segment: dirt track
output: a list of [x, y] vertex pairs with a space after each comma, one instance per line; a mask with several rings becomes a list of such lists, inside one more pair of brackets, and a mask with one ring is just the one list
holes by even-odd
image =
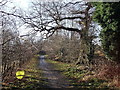
[[45, 59], [40, 57], [40, 69], [42, 69], [43, 73], [43, 77], [47, 79], [48, 85], [46, 85], [50, 88], [69, 88], [70, 87], [68, 79], [64, 78], [66, 77], [64, 76], [60, 73], [60, 71], [55, 70], [54, 66], [52, 65], [54, 64], [48, 63], [47, 63]]

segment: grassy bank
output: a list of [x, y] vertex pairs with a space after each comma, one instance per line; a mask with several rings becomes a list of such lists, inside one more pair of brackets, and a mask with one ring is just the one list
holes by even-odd
[[36, 55], [35, 57], [31, 59], [29, 63], [28, 63], [24, 66], [23, 66], [22, 70], [26, 71], [25, 72], [25, 76], [23, 77], [24, 78], [20, 80], [16, 78], [14, 82], [11, 82], [3, 86], [3, 89], [26, 89], [27, 90], [35, 88], [34, 89], [40, 88], [44, 88], [46, 83], [42, 77], [42, 71], [39, 69], [38, 64], [39, 66], [39, 61]]
[[96, 72], [92, 71], [90, 71], [88, 67], [83, 66], [79, 66], [72, 64], [68, 64], [61, 62], [51, 60], [47, 60], [48, 63], [50, 63], [54, 64], [55, 68], [60, 71], [69, 78], [70, 81], [73, 87], [74, 86], [76, 88], [105, 88], [107, 89], [114, 88], [114, 86], [110, 86], [109, 81], [101, 79], [100, 79], [95, 76]]

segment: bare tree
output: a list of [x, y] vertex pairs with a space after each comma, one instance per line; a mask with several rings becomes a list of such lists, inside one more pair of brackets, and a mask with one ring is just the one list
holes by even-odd
[[[80, 37], [80, 52], [78, 60], [76, 63], [76, 64], [83, 63], [87, 65], [89, 65], [89, 61], [88, 56], [90, 47], [89, 46], [90, 43], [89, 42], [92, 38], [93, 40], [93, 36], [88, 35], [90, 27], [92, 26], [91, 22], [92, 18], [92, 13], [93, 13], [92, 9], [92, 5], [90, 3], [82, 2], [74, 2], [76, 3], [68, 2], [69, 3], [61, 2], [42, 2], [36, 2], [38, 3], [33, 3], [33, 8], [32, 13], [28, 17], [32, 19], [26, 19], [25, 22], [29, 24], [31, 27], [35, 28], [35, 31], [44, 32], [45, 32], [46, 37], [48, 37], [54, 34], [55, 31], [61, 30], [74, 31], [78, 33], [79, 33]], [[73, 27], [71, 24], [72, 22], [74, 25]], [[35, 18], [32, 18], [33, 17]]]
[[93, 25], [91, 24], [92, 18], [93, 8], [91, 4], [90, 3], [81, 1], [72, 3], [73, 2], [41, 2], [37, 1], [39, 2], [34, 2], [32, 8], [33, 8], [30, 13], [25, 15], [26, 16], [22, 16], [5, 12], [4, 11], [0, 11], [0, 12], [4, 13], [8, 15], [10, 15], [21, 18], [21, 19], [31, 27], [33, 28], [35, 32], [44, 32], [45, 38], [52, 36], [56, 31], [60, 30], [64, 30], [77, 32], [80, 36], [80, 51], [78, 61], [77, 60], [76, 64], [82, 63], [88, 65], [89, 65], [89, 56], [90, 52], [89, 52], [91, 48], [90, 49], [91, 44], [91, 40], [93, 40], [94, 36], [95, 35], [89, 35], [90, 27]]
[[2, 17], [0, 19], [1, 24], [1, 28], [2, 42], [0, 44], [2, 47], [2, 68], [1, 66], [2, 74], [2, 81], [4, 82], [8, 82], [12, 75], [12, 79], [16, 78], [14, 77], [15, 75], [15, 71], [18, 67], [21, 68], [23, 64], [30, 60], [36, 52], [35, 48], [31, 46], [34, 44], [33, 39], [29, 39], [25, 41], [21, 40], [21, 38], [19, 34], [17, 22], [19, 21], [16, 21], [16, 17], [12, 16], [14, 15], [9, 15], [5, 13], [1, 13], [0, 11], [0, 13]]
[[[72, 40], [71, 39], [66, 33], [64, 35], [63, 32], [62, 32], [60, 33], [59, 33], [56, 35], [51, 36], [50, 38], [44, 41], [43, 50], [45, 50], [49, 56], [49, 58], [53, 59], [54, 60], [58, 60], [64, 62], [75, 63], [78, 58], [79, 52], [79, 42], [80, 40], [75, 36], [77, 36], [76, 34], [78, 33], [75, 33]], [[68, 34], [70, 34], [69, 31]]]

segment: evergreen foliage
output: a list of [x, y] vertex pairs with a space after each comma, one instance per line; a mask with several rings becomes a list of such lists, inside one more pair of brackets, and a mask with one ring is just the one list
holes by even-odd
[[96, 10], [94, 14], [94, 20], [98, 22], [102, 27], [100, 38], [101, 38], [102, 46], [103, 49], [105, 53], [108, 58], [117, 62], [120, 63], [120, 39], [119, 41], [120, 33], [120, 3], [116, 2], [112, 3], [114, 2], [110, 3], [112, 2], [107, 3], [109, 2], [101, 2], [99, 3], [92, 3], [96, 6]]

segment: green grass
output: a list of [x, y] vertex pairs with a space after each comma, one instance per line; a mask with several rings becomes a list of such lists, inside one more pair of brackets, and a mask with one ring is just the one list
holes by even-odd
[[108, 85], [108, 81], [96, 78], [97, 77], [94, 77], [95, 72], [93, 71], [89, 71], [89, 69], [86, 69], [85, 66], [78, 66], [73, 64], [69, 64], [57, 61], [49, 60], [46, 61], [49, 63], [50, 63], [54, 64], [55, 68], [60, 71], [67, 77], [69, 78], [69, 82], [70, 81], [72, 86], [76, 88], [107, 88], [105, 89], [113, 88]]
[[[76, 88], [107, 88], [105, 89], [113, 88], [108, 85], [108, 81], [96, 78], [97, 77], [93, 77], [95, 72], [91, 71], [91, 72], [83, 66], [78, 66], [73, 64], [69, 64], [61, 62], [51, 60], [47, 60], [48, 63], [52, 63], [55, 67], [55, 69], [59, 71], [67, 77], [68, 77], [69, 81], [71, 85], [72, 86]], [[36, 57], [31, 60], [30, 61], [26, 66], [24, 69], [25, 71], [25, 77], [21, 80], [16, 79], [16, 81], [10, 83], [5, 87], [3, 88], [6, 89], [16, 89], [21, 90], [19, 89], [32, 90], [34, 87], [34, 89], [41, 88], [47, 88], [46, 84], [47, 85], [48, 84], [47, 79], [42, 76], [42, 69], [41, 71], [38, 67], [39, 61], [36, 55]]]
[[24, 69], [25, 73], [25, 74], [24, 78], [20, 80], [16, 79], [15, 81], [10, 83], [6, 86], [5, 85], [4, 89], [26, 89], [27, 90], [31, 89], [35, 88], [33, 89], [42, 88], [46, 88], [46, 85], [47, 83], [43, 77], [42, 79], [42, 71], [38, 68], [39, 60], [38, 62], [37, 57], [36, 55], [33, 59], [32, 57], [32, 61], [31, 59], [30, 61], [26, 66]]

